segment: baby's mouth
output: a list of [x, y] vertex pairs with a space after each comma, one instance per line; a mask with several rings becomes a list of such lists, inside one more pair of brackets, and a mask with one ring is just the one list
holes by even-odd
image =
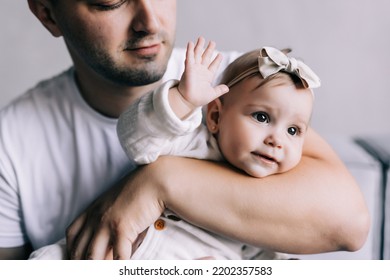
[[267, 163], [270, 164], [277, 164], [278, 162], [275, 158], [266, 154], [262, 154], [258, 152], [252, 152], [251, 154], [257, 157], [262, 160], [262, 161]]

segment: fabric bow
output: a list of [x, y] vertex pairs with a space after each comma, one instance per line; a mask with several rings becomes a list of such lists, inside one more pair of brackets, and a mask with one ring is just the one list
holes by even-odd
[[254, 67], [248, 69], [237, 76], [228, 83], [227, 86], [231, 87], [241, 81], [245, 78], [256, 73], [260, 72], [260, 73], [264, 79], [272, 75], [281, 71], [287, 72], [297, 76], [302, 82], [304, 88], [315, 88], [320, 87], [321, 83], [319, 77], [305, 64], [301, 61], [291, 57], [289, 57], [284, 53], [276, 48], [270, 47], [264, 47], [260, 50], [260, 54], [258, 58], [258, 65]]
[[311, 68], [301, 61], [291, 57], [288, 57], [285, 53], [275, 48], [269, 47], [265, 47], [260, 50], [260, 55], [258, 58], [258, 63], [259, 71], [264, 78], [265, 78], [278, 72], [283, 71], [293, 74], [300, 78], [304, 87], [307, 88], [316, 88], [321, 85], [319, 77], [313, 72]]

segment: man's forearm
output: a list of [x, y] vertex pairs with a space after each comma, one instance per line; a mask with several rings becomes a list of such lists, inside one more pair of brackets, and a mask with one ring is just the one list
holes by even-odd
[[225, 166], [203, 161], [180, 158], [163, 158], [159, 164], [166, 165], [171, 170], [165, 180], [166, 192], [165, 205], [190, 222], [221, 234], [259, 246], [290, 253], [314, 253], [337, 250], [355, 250], [361, 247], [365, 240], [369, 224], [368, 212], [361, 194], [355, 182], [338, 158], [325, 143], [321, 143], [320, 148], [327, 158], [323, 159], [320, 154], [312, 153], [310, 145], [300, 164], [290, 172], [259, 179], [253, 178]]
[[118, 183], [118, 185], [92, 204], [68, 229], [68, 250], [72, 258], [101, 259], [107, 257], [107, 252], [116, 259], [130, 259], [132, 246], [136, 241], [138, 236], [159, 217], [166, 206], [191, 223], [223, 235], [251, 244], [277, 251], [292, 253], [315, 253], [336, 250], [355, 250], [363, 246], [369, 227], [369, 216], [362, 196], [354, 180], [338, 158], [324, 141], [314, 134], [310, 134], [309, 141], [305, 146], [303, 159], [299, 165], [289, 172], [260, 179], [251, 177], [222, 164], [180, 157], [161, 157], [155, 162], [141, 167]]

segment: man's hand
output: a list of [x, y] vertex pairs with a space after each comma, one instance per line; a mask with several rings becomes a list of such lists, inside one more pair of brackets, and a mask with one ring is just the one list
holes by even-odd
[[71, 259], [130, 259], [132, 253], [132, 245], [136, 243], [138, 237], [147, 227], [155, 222], [164, 210], [164, 205], [162, 201], [157, 198], [161, 195], [158, 192], [158, 184], [150, 173], [147, 167], [153, 167], [153, 164], [144, 167], [140, 167], [137, 171], [126, 177], [115, 187], [110, 190], [97, 200], [80, 216], [71, 224], [67, 231], [67, 251]]

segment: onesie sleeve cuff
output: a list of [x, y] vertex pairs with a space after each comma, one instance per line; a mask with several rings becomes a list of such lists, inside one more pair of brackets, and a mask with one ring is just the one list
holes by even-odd
[[163, 129], [167, 132], [171, 133], [175, 135], [181, 135], [186, 134], [193, 131], [201, 124], [202, 118], [202, 111], [201, 107], [197, 108], [193, 113], [183, 120], [182, 120], [176, 116], [171, 107], [168, 99], [169, 89], [178, 85], [179, 81], [175, 80], [171, 80], [166, 82], [153, 93], [153, 99], [154, 109], [156, 113], [156, 117], [162, 121], [164, 125]]

